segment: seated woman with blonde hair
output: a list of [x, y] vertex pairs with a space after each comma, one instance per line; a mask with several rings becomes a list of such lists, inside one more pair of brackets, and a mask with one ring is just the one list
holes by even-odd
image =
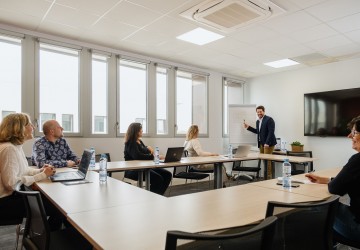
[[[0, 212], [0, 220], [5, 219], [22, 219], [26, 214], [25, 205], [22, 197], [15, 192], [14, 191], [16, 184], [19, 182], [27, 186], [31, 185], [35, 182], [46, 179], [54, 174], [55, 170], [52, 166], [45, 164], [41, 169], [29, 167], [22, 146], [25, 142], [32, 139], [34, 127], [30, 119], [29, 115], [22, 113], [8, 114], [0, 124]], [[43, 202], [47, 215], [50, 216], [48, 220], [51, 231], [60, 229], [62, 222], [66, 218], [43, 196]]]
[[[188, 130], [187, 132], [186, 139], [184, 143], [184, 151], [185, 149], [188, 153], [189, 158], [190, 157], [203, 156], [217, 156], [220, 154], [204, 151], [202, 148], [200, 142], [198, 138], [199, 133], [199, 129], [197, 125], [191, 125]], [[213, 170], [214, 168], [214, 164], [205, 164], [201, 165], [196, 165], [192, 166], [193, 169], [200, 170]], [[228, 179], [225, 167], [224, 166], [222, 167], [223, 171], [222, 175], [223, 177], [223, 187], [225, 187], [225, 181], [228, 180]]]

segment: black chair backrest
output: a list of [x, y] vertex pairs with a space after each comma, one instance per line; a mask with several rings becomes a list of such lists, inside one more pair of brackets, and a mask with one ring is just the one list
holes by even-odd
[[[313, 154], [312, 156], [312, 151], [307, 151], [297, 152], [291, 151], [287, 151], [287, 155], [290, 156], [306, 157], [310, 157], [312, 158]], [[313, 162], [309, 162], [309, 163], [300, 164], [292, 163], [291, 164], [295, 169], [298, 166], [303, 166], [307, 164], [308, 164], [309, 168], [309, 171], [312, 171], [313, 169]]]
[[[110, 153], [101, 153], [104, 154], [105, 154], [107, 158], [107, 162], [111, 162]], [[97, 154], [95, 156], [95, 162], [99, 162], [100, 160], [101, 154]]]
[[32, 249], [32, 247], [36, 246], [36, 248], [42, 250], [49, 249], [50, 239], [50, 229], [47, 220], [47, 218], [43, 204], [40, 193], [37, 191], [16, 191], [23, 196], [27, 213], [26, 223], [23, 238], [23, 243], [25, 247]]
[[274, 241], [274, 249], [332, 249], [333, 247], [332, 236], [334, 219], [338, 205], [339, 196], [335, 195], [325, 201], [293, 204], [279, 202], [269, 201], [267, 207], [266, 216], [276, 215], [279, 219], [277, 226], [277, 229]]
[[[23, 220], [24, 219], [17, 216], [15, 217], [8, 216], [10, 215], [6, 212], [8, 212], [12, 213], [9, 211], [1, 211], [0, 218], [0, 226], [18, 225], [22, 223]], [[15, 186], [15, 192], [19, 191], [21, 188], [22, 184], [19, 180]]]
[[[275, 227], [277, 220], [276, 216], [271, 216], [262, 221], [261, 223], [248, 230], [239, 233], [223, 234], [190, 233], [181, 231], [167, 231], [165, 250], [175, 250], [177, 247], [177, 243], [179, 239], [188, 240], [192, 240], [192, 242], [188, 243], [190, 247], [189, 249], [192, 249], [192, 247], [197, 246], [196, 250], [197, 249], [264, 249], [268, 249], [272, 244]], [[247, 244], [247, 240], [251, 241], [251, 247]], [[244, 244], [244, 248], [240, 247]], [[251, 240], [256, 238], [256, 240]], [[261, 237], [259, 241], [259, 237]]]

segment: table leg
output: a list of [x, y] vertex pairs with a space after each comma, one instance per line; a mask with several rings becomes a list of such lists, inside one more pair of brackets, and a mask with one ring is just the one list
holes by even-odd
[[214, 189], [217, 189], [222, 188], [222, 163], [215, 163], [214, 166]]
[[145, 188], [146, 190], [150, 190], [150, 169], [146, 169], [144, 173], [145, 175], [145, 183], [146, 181], [145, 185]]
[[268, 165], [268, 160], [263, 160], [264, 168], [264, 180], [267, 180], [268, 178], [268, 170], [267, 163]]
[[138, 178], [137, 183], [138, 187], [142, 188], [143, 184], [143, 171], [142, 170], [138, 172]]

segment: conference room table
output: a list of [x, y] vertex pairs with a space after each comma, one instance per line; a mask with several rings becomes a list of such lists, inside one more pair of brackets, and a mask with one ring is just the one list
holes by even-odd
[[68, 214], [68, 220], [81, 234], [85, 236], [96, 249], [135, 249], [141, 250], [145, 249], [154, 250], [164, 249], [166, 238], [166, 231], [171, 230], [180, 230], [191, 232], [211, 231], [232, 228], [257, 222], [265, 218], [265, 214], [268, 200], [292, 203], [315, 201], [328, 197], [328, 193], [320, 198], [256, 186], [241, 185], [234, 187], [172, 197], [165, 200], [159, 200], [106, 208], [84, 212]]
[[[121, 206], [146, 201], [166, 200], [166, 197], [150, 192], [145, 192], [137, 187], [110, 177], [107, 180], [106, 184], [99, 184], [99, 174], [93, 171], [88, 171], [85, 184], [80, 181], [79, 184], [70, 185], [66, 185], [60, 182], [51, 182], [49, 179], [36, 183], [37, 188], [65, 215], [70, 213], [74, 213], [111, 207]], [[56, 171], [76, 171], [68, 168], [60, 168]]]
[[[138, 187], [143, 187], [143, 181], [145, 178], [145, 189], [150, 191], [150, 169], [175, 167], [191, 165], [214, 164], [214, 189], [218, 189], [223, 187], [222, 182], [222, 163], [232, 162], [237, 161], [245, 161], [261, 159], [261, 160], [277, 162], [283, 162], [285, 158], [289, 159], [289, 162], [294, 163], [300, 163], [311, 162], [315, 160], [315, 158], [293, 156], [279, 155], [266, 154], [256, 153], [251, 153], [244, 157], [237, 157], [230, 158], [223, 155], [216, 156], [198, 157], [184, 157], [178, 162], [162, 163], [156, 164], [151, 160], [144, 160], [122, 161], [108, 162], [107, 168], [109, 173], [130, 170], [135, 170], [139, 171]], [[99, 171], [99, 165], [98, 162], [95, 166], [94, 171]], [[266, 180], [267, 174], [267, 168], [264, 168], [264, 177]]]
[[[36, 183], [41, 192], [53, 202], [67, 218], [70, 223], [97, 249], [164, 249], [167, 230], [182, 230], [190, 232], [221, 230], [258, 222], [264, 219], [268, 201], [275, 201], [293, 203], [318, 201], [328, 198], [330, 194], [323, 184], [305, 184], [296, 189], [286, 190], [277, 185], [268, 186], [271, 180], [196, 193], [167, 198], [152, 193], [109, 177], [105, 184], [99, 184], [99, 174], [90, 170], [86, 178], [91, 182], [77, 185], [65, 185], [61, 183], [54, 183], [48, 180]], [[330, 170], [318, 171], [318, 175], [335, 176], [340, 168]]]

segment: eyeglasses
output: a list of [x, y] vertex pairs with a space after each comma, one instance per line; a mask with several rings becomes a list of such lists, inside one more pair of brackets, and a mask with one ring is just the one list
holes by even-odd
[[356, 131], [357, 130], [352, 130], [350, 134], [351, 134], [352, 137], [354, 137], [359, 134], [360, 134], [360, 132]]

